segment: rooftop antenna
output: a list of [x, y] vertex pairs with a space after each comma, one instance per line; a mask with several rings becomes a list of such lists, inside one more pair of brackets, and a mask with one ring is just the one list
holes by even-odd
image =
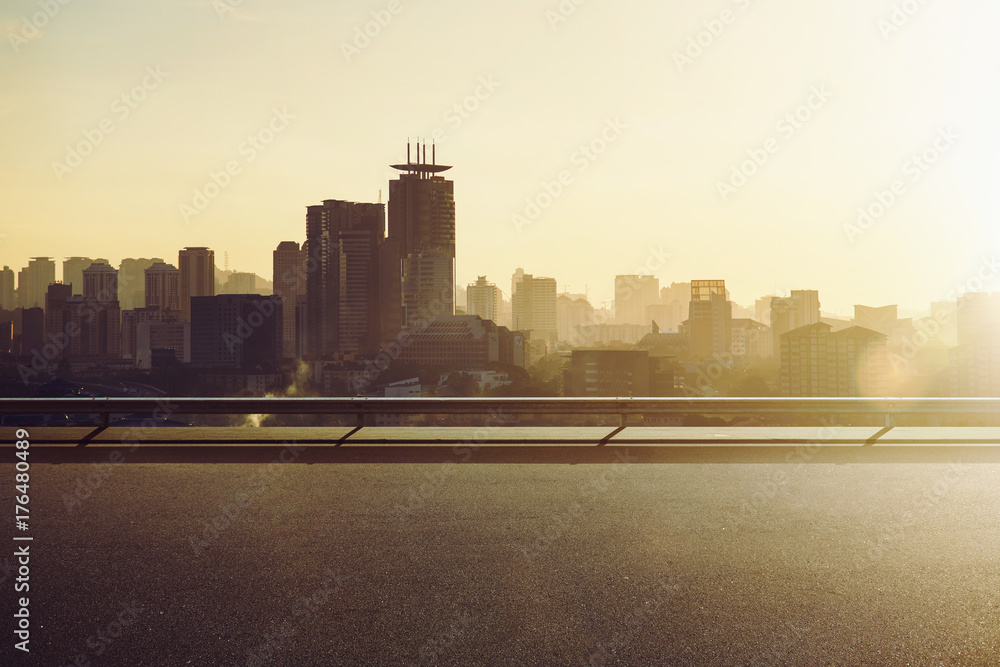
[[382, 191], [383, 190], [379, 189], [378, 199], [377, 203], [381, 204], [382, 195]]
[[432, 142], [432, 165], [436, 165], [436, 141], [435, 143], [433, 139]]
[[410, 149], [411, 143], [409, 138], [408, 137], [407, 144], [407, 164], [411, 164]]

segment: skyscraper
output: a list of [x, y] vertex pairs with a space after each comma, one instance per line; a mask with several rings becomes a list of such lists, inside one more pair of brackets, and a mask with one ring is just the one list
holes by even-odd
[[466, 289], [467, 306], [466, 311], [468, 315], [476, 315], [485, 320], [497, 321], [499, 312], [500, 296], [500, 291], [495, 284], [486, 282], [486, 276], [479, 276], [476, 283], [470, 283]]
[[23, 308], [44, 307], [46, 293], [48, 285], [55, 282], [55, 264], [51, 257], [35, 257], [30, 259], [28, 265], [18, 272], [18, 283], [17, 290], [19, 306]]
[[81, 293], [86, 298], [91, 298], [101, 302], [107, 302], [118, 301], [118, 271], [106, 263], [99, 263], [95, 262], [82, 271], [83, 284]]
[[454, 314], [455, 267], [455, 207], [453, 182], [436, 175], [452, 167], [437, 164], [433, 148], [431, 163], [426, 162], [426, 147], [417, 146], [417, 162], [412, 162], [408, 143], [406, 164], [391, 165], [395, 169], [405, 172], [389, 183], [388, 236], [382, 247], [383, 279], [383, 339], [393, 338], [402, 328], [415, 328], [436, 316]]
[[273, 254], [273, 294], [282, 299], [283, 307], [282, 337], [283, 343], [282, 357], [291, 358], [296, 357], [296, 303], [298, 296], [305, 295], [307, 274], [305, 249], [300, 249], [299, 242], [284, 241], [279, 243]]
[[649, 275], [617, 275], [615, 279], [615, 321], [619, 324], [636, 324], [649, 325], [651, 321], [646, 318], [647, 307], [659, 304], [660, 298], [659, 281], [657, 277]]
[[688, 322], [689, 354], [693, 359], [723, 358], [728, 356], [731, 348], [732, 304], [727, 300], [724, 280], [692, 280], [691, 285], [691, 300], [689, 304]]
[[71, 290], [73, 294], [83, 294], [83, 270], [89, 268], [93, 263], [111, 264], [107, 259], [101, 258], [77, 257], [64, 258], [62, 265], [63, 277], [61, 282], [65, 285], [71, 285]]
[[380, 280], [379, 247], [385, 233], [385, 208], [384, 204], [356, 203], [338, 200], [325, 200], [322, 205], [307, 207], [307, 231], [306, 250], [310, 270], [306, 271], [307, 327], [307, 354], [319, 356], [355, 352], [373, 352], [378, 349], [380, 324]]
[[159, 262], [152, 265], [144, 271], [144, 302], [147, 307], [154, 307], [162, 310], [181, 311], [181, 273], [179, 269], [169, 264]]
[[820, 322], [820, 304], [817, 290], [792, 290], [790, 297], [782, 298], [772, 297], [770, 305], [771, 309], [770, 324], [772, 331], [775, 354], [781, 349], [781, 335], [789, 331], [808, 325]]
[[191, 320], [191, 298], [197, 296], [215, 296], [215, 276], [214, 251], [205, 247], [188, 247], [179, 251], [178, 266], [180, 273], [181, 307], [182, 317], [186, 322]]
[[558, 329], [556, 315], [556, 282], [554, 278], [536, 277], [524, 273], [519, 269], [513, 282], [515, 290], [512, 296], [513, 320], [513, 329], [517, 331], [526, 330], [534, 332], [531, 340], [539, 344], [554, 343], [558, 335]]
[[17, 307], [15, 277], [14, 273], [9, 266], [4, 266], [0, 273], [0, 309], [5, 310], [12, 310]]
[[124, 258], [119, 267], [119, 300], [123, 310], [152, 305], [144, 301], [145, 291], [145, 271], [151, 266], [164, 263], [163, 258]]

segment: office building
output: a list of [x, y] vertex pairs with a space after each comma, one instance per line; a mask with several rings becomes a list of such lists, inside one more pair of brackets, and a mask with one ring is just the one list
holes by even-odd
[[408, 143], [406, 163], [391, 166], [404, 173], [389, 183], [388, 230], [386, 240], [381, 247], [383, 302], [383, 339], [392, 339], [400, 330], [411, 330], [438, 316], [455, 314], [455, 214], [454, 183], [438, 174], [452, 167], [437, 164], [433, 151], [430, 162], [426, 161], [426, 146], [417, 145], [416, 160], [412, 162]]
[[108, 260], [103, 258], [75, 257], [64, 258], [62, 265], [62, 284], [67, 285], [71, 285], [72, 294], [83, 294], [83, 271], [95, 263], [102, 264], [111, 264]]
[[273, 254], [273, 294], [281, 299], [283, 304], [283, 313], [282, 334], [283, 346], [282, 357], [287, 358], [297, 357], [296, 350], [297, 331], [296, 326], [296, 306], [298, 297], [306, 295], [306, 284], [307, 276], [305, 251], [294, 241], [284, 241], [279, 243]]
[[770, 323], [775, 351], [780, 350], [780, 336], [786, 332], [820, 322], [820, 304], [817, 290], [792, 290], [790, 296], [782, 298], [772, 297], [770, 303]]
[[181, 273], [179, 269], [172, 265], [161, 262], [156, 262], [144, 270], [144, 293], [143, 300], [147, 308], [155, 308], [161, 310], [181, 312]]
[[650, 326], [650, 320], [646, 320], [647, 312], [647, 307], [660, 304], [660, 297], [659, 278], [649, 275], [618, 275], [615, 279], [615, 324], [640, 324], [646, 326]]
[[828, 324], [817, 322], [782, 334], [780, 338], [780, 370], [782, 395], [792, 397], [823, 397], [884, 396], [888, 385], [887, 337], [883, 334], [857, 326], [833, 332]]
[[205, 247], [188, 247], [179, 251], [178, 260], [178, 268], [180, 273], [181, 312], [183, 321], [191, 321], [191, 301], [192, 297], [211, 296], [215, 295], [215, 272], [214, 251]]
[[493, 283], [488, 283], [485, 276], [478, 276], [476, 283], [470, 283], [466, 289], [466, 314], [479, 316], [483, 319], [497, 322], [500, 308], [500, 289]]
[[415, 330], [406, 332], [401, 336], [399, 362], [425, 368], [440, 366], [454, 369], [483, 367], [491, 363], [523, 365], [523, 359], [515, 348], [524, 346], [523, 338], [490, 320], [485, 320], [475, 315], [448, 315], [435, 318]]
[[381, 289], [379, 247], [384, 237], [385, 223], [385, 208], [383, 204], [358, 203], [336, 200], [326, 200], [320, 205], [307, 207], [307, 228], [306, 253], [309, 269], [306, 273], [305, 289], [307, 305], [307, 352], [315, 357], [362, 352], [367, 353], [376, 352], [379, 346], [381, 321], [380, 304]]
[[271, 296], [249, 295], [217, 295], [191, 298], [190, 347], [190, 361], [195, 366], [237, 368], [248, 371], [259, 368], [265, 372], [273, 368], [280, 362], [282, 350], [282, 304], [280, 300]]
[[690, 358], [698, 360], [712, 358], [720, 359], [729, 357], [732, 340], [731, 328], [732, 324], [732, 304], [727, 299], [724, 280], [692, 280], [691, 285], [691, 296], [687, 324]]
[[119, 265], [118, 288], [118, 297], [122, 311], [152, 305], [145, 302], [145, 271], [152, 266], [165, 263], [162, 258], [124, 258]]
[[49, 285], [55, 282], [55, 264], [51, 257], [34, 257], [29, 260], [29, 264], [18, 272], [17, 297], [19, 308], [44, 307], [46, 291]]
[[532, 340], [541, 343], [554, 343], [559, 335], [556, 316], [556, 282], [555, 278], [536, 277], [519, 269], [514, 277], [512, 299], [513, 330], [532, 331]]

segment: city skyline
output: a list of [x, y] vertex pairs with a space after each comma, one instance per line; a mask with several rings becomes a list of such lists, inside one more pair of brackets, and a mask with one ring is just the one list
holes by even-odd
[[[302, 241], [303, 201], [386, 201], [391, 164], [401, 163], [405, 137], [436, 142], [439, 160], [455, 166], [457, 284], [466, 285], [482, 274], [501, 280], [518, 266], [581, 293], [588, 284], [595, 302], [613, 300], [613, 275], [635, 273], [655, 250], [671, 257], [656, 275], [664, 282], [725, 276], [738, 303], [795, 289], [818, 289], [829, 311], [847, 313], [856, 301], [921, 309], [967, 283], [998, 246], [995, 198], [998, 97], [987, 84], [999, 61], [987, 31], [997, 9], [970, 2], [922, 5], [915, 12], [894, 17], [894, 3], [845, 2], [818, 12], [787, 2], [760, 4], [739, 0], [712, 7], [634, 2], [624, 8], [593, 3], [543, 6], [523, 1], [474, 8], [455, 2], [335, 7], [304, 1], [279, 9], [224, 2], [130, 7], [100, 1], [87, 13], [64, 5], [38, 28], [36, 3], [14, 1], [1, 16], [10, 47], [2, 56], [11, 85], [2, 100], [4, 154], [0, 159], [7, 203], [0, 262], [14, 267], [30, 256], [158, 256], [168, 247], [205, 246], [227, 253], [237, 269], [267, 275], [273, 249], [283, 240]], [[93, 40], [112, 46], [106, 52], [81, 48]]]

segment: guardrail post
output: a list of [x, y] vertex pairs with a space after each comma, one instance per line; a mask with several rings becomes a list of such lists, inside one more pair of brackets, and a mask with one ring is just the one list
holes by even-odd
[[892, 428], [895, 426], [895, 422], [894, 418], [896, 416], [892, 413], [885, 413], [885, 428]]
[[357, 419], [356, 424], [356, 428], [361, 428], [365, 426], [365, 413], [358, 413], [356, 416]]
[[622, 415], [619, 415], [619, 424], [620, 428], [625, 428], [627, 425], [628, 419], [628, 415], [624, 414], [620, 414]]
[[101, 412], [99, 416], [99, 424], [100, 428], [105, 429], [109, 427], [109, 421], [110, 413], [106, 412]]

